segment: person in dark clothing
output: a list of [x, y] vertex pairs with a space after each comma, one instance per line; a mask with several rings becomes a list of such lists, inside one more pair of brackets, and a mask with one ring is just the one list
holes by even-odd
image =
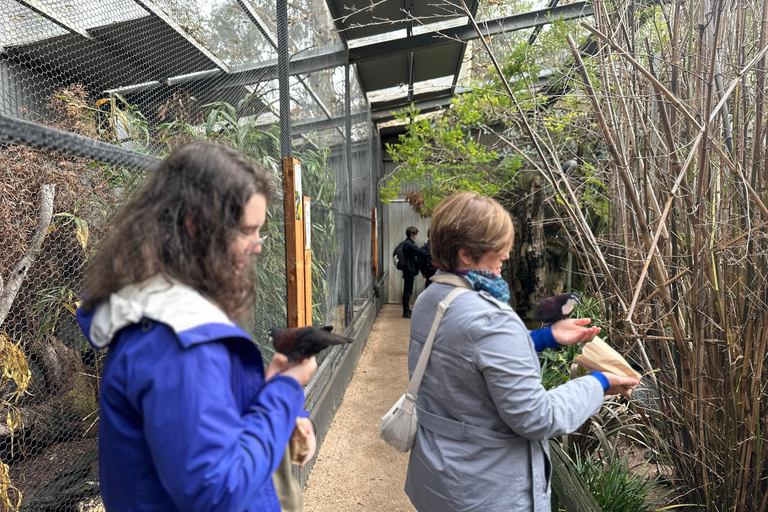
[[406, 229], [406, 238], [404, 242], [403, 249], [407, 263], [407, 269], [403, 271], [403, 275], [404, 283], [402, 299], [403, 311], [403, 318], [411, 318], [410, 299], [413, 293], [414, 278], [418, 275], [424, 258], [429, 255], [416, 245], [415, 240], [419, 231], [417, 227], [411, 226]]
[[425, 285], [425, 290], [431, 283], [431, 277], [434, 276], [437, 271], [438, 267], [434, 262], [431, 257], [431, 242], [429, 238], [429, 229], [427, 235], [428, 239], [426, 243], [422, 246], [422, 252], [426, 254], [423, 260], [421, 271], [426, 280]]

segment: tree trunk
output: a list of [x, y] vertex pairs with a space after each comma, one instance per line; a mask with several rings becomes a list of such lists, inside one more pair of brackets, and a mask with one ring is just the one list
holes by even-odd
[[530, 180], [528, 187], [522, 190], [518, 200], [513, 203], [511, 213], [515, 227], [515, 239], [508, 265], [512, 306], [524, 320], [532, 314], [534, 304], [547, 295], [546, 254], [546, 238], [544, 232], [545, 202], [544, 193], [538, 177]]
[[550, 458], [552, 466], [552, 482], [553, 496], [557, 497], [560, 505], [568, 512], [600, 512], [601, 509], [588, 489], [577, 474], [573, 465], [563, 452], [560, 446], [556, 441], [550, 440]]

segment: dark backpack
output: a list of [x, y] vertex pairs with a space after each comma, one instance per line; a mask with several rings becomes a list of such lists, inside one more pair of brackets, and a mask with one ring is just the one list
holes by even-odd
[[407, 261], [405, 255], [404, 247], [405, 241], [403, 241], [396, 246], [393, 252], [393, 257], [397, 270], [404, 271], [408, 269]]
[[420, 264], [420, 271], [425, 277], [429, 278], [434, 275], [439, 267], [430, 257], [425, 257]]
[[431, 278], [436, 272], [439, 267], [432, 259], [431, 256], [431, 242], [428, 242], [423, 245], [421, 249], [430, 255], [420, 258], [419, 263], [419, 269], [422, 275], [427, 278]]

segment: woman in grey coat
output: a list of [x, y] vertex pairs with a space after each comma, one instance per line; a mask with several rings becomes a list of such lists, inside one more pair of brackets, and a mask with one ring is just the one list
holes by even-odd
[[457, 283], [479, 292], [459, 295], [451, 304], [440, 323], [416, 402], [419, 426], [409, 462], [405, 491], [420, 512], [481, 511], [550, 512], [550, 468], [548, 439], [574, 431], [601, 407], [604, 394], [629, 394], [638, 381], [627, 377], [596, 372], [547, 391], [542, 384], [537, 352], [561, 342], [568, 345], [591, 338], [595, 333], [573, 320], [564, 320], [538, 334], [535, 345], [527, 329], [508, 303], [510, 290], [500, 276], [502, 262], [508, 258], [513, 238], [512, 222], [508, 214], [496, 201], [473, 193], [459, 193], [444, 200], [434, 211], [431, 228], [432, 256], [442, 270], [433, 278], [435, 284], [422, 293], [414, 306], [409, 350], [409, 374], [413, 373], [440, 303]]

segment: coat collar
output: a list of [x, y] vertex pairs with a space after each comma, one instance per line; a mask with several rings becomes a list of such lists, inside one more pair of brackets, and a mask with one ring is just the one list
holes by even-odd
[[114, 293], [106, 300], [99, 304], [94, 312], [77, 311], [78, 320], [89, 342], [94, 348], [101, 349], [109, 345], [119, 331], [127, 326], [139, 323], [145, 318], [165, 324], [174, 331], [183, 346], [187, 347], [198, 343], [230, 337], [244, 338], [250, 341], [250, 336], [232, 321], [221, 308], [192, 288], [165, 276], [159, 274], [141, 283], [127, 286]]

